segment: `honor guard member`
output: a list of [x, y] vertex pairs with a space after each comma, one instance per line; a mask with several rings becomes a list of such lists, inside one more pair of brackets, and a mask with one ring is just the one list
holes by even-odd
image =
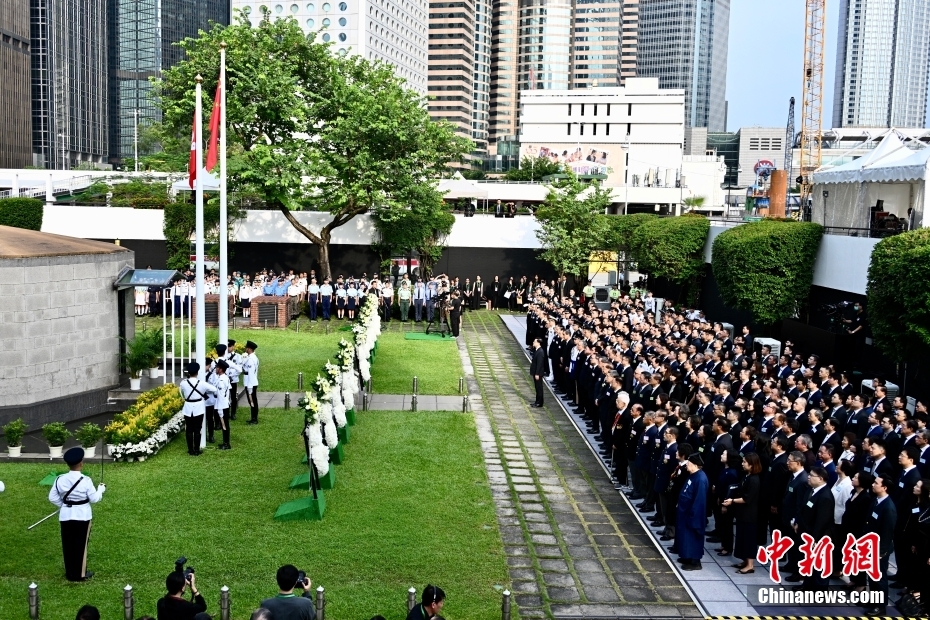
[[230, 446], [229, 442], [230, 430], [228, 422], [230, 410], [230, 397], [231, 385], [226, 374], [231, 365], [226, 361], [221, 359], [217, 363], [216, 374], [216, 384], [217, 391], [215, 413], [219, 426], [222, 430], [223, 442], [218, 447], [219, 450], [229, 450]]
[[245, 346], [246, 350], [246, 354], [243, 358], [242, 367], [243, 380], [247, 398], [251, 411], [251, 418], [247, 424], [258, 424], [258, 404], [257, 397], [259, 361], [255, 353], [258, 345], [251, 341], [247, 341]]
[[[217, 422], [216, 401], [217, 394], [209, 391], [206, 396], [205, 410], [207, 429], [207, 443], [214, 443], [214, 430], [219, 426]], [[217, 388], [217, 380], [216, 367], [212, 358], [208, 357], [205, 360], [205, 381]]]
[[64, 461], [68, 464], [70, 471], [58, 477], [49, 492], [49, 501], [60, 508], [59, 517], [61, 532], [62, 547], [66, 576], [69, 581], [85, 581], [94, 575], [86, 570], [88, 541], [91, 527], [92, 512], [90, 504], [99, 502], [107, 487], [102, 483], [95, 489], [90, 478], [82, 474], [84, 452], [82, 448], [76, 447], [68, 450], [64, 455]]
[[[235, 351], [236, 340], [229, 339], [224, 358], [230, 366], [225, 373], [229, 379], [231, 385], [230, 396], [230, 415], [228, 420], [235, 420], [237, 411], [239, 379], [242, 369], [242, 356]], [[219, 344], [216, 351], [219, 352]]]
[[200, 447], [201, 437], [206, 409], [206, 395], [211, 392], [215, 394], [217, 390], [213, 385], [198, 379], [200, 365], [196, 362], [192, 362], [186, 367], [188, 378], [180, 383], [179, 388], [181, 395], [184, 400], [184, 405], [182, 410], [185, 420], [186, 437], [189, 454], [193, 456], [201, 455]]

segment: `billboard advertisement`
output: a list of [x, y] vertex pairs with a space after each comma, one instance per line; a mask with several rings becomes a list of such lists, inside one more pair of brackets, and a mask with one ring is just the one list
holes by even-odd
[[560, 163], [577, 175], [606, 175], [611, 172], [610, 151], [599, 145], [584, 145], [575, 143], [570, 145], [558, 144], [536, 145], [525, 145], [522, 151], [522, 156], [531, 158], [544, 157], [555, 163]]

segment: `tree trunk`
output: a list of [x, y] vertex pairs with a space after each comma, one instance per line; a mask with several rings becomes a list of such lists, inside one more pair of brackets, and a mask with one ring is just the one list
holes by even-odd
[[328, 278], [332, 280], [332, 276], [330, 262], [329, 253], [331, 236], [328, 228], [324, 228], [321, 232], [320, 243], [318, 244], [320, 268], [323, 280], [324, 279]]

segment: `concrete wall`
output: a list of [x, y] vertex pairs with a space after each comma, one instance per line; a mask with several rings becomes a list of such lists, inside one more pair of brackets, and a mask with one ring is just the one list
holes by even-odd
[[134, 255], [127, 253], [0, 260], [0, 407], [25, 405], [110, 387], [119, 383], [119, 324], [118, 295], [112, 286], [121, 267], [133, 265]]

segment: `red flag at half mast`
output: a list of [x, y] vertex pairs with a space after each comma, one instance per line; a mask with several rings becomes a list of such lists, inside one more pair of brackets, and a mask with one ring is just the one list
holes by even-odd
[[193, 191], [196, 178], [197, 178], [197, 152], [196, 129], [196, 116], [194, 122], [192, 131], [191, 146], [189, 162], [189, 186]]
[[218, 83], [209, 125], [210, 136], [206, 159], [205, 169], [211, 172], [216, 165], [218, 160], [218, 139], [220, 131], [220, 115], [222, 103], [222, 84]]

